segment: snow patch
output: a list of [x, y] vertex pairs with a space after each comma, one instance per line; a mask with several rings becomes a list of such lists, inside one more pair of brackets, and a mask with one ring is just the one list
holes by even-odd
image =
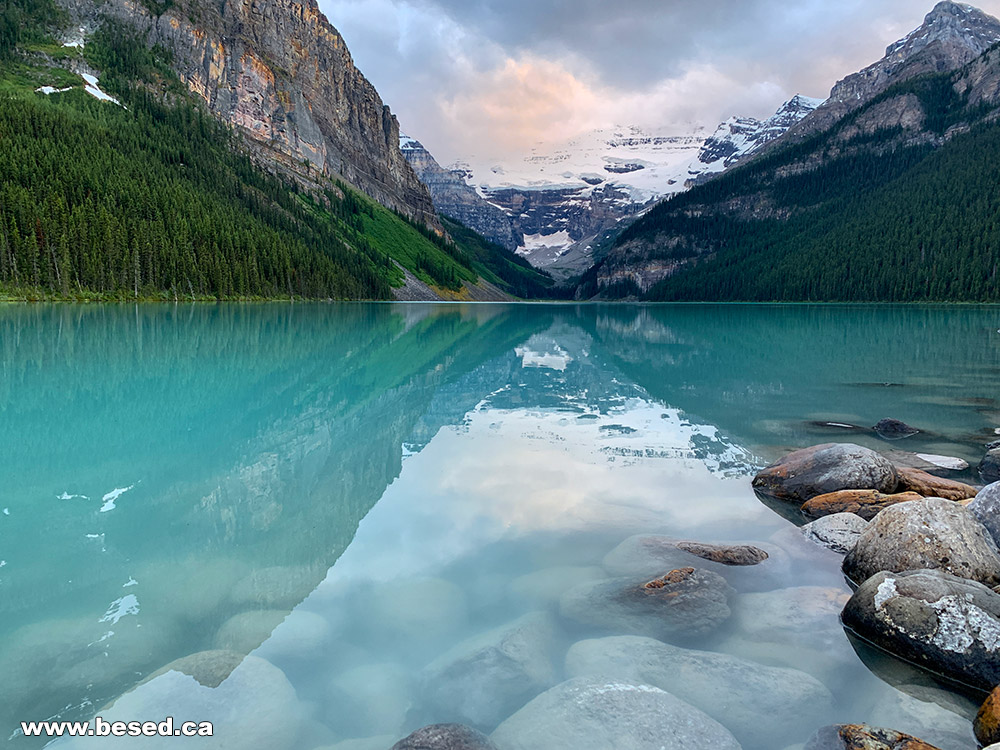
[[109, 101], [117, 105], [122, 106], [119, 101], [101, 90], [99, 86], [99, 81], [95, 76], [88, 74], [81, 74], [86, 84], [85, 89], [87, 93], [102, 101]]
[[57, 496], [57, 499], [61, 500], [84, 499], [90, 499], [86, 496], [81, 494], [69, 494], [68, 492], [64, 491], [61, 495]]

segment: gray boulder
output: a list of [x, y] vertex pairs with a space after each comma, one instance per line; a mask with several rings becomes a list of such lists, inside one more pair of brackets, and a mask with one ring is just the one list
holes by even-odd
[[899, 572], [912, 570], [939, 569], [960, 577], [979, 581], [990, 586], [1000, 585], [1000, 558], [996, 545], [985, 528], [968, 509], [955, 502], [937, 498], [927, 498], [887, 507], [874, 519], [844, 560], [843, 572], [857, 584], [882, 571]]
[[762, 470], [753, 480], [753, 487], [762, 494], [800, 504], [816, 496], [847, 489], [870, 489], [889, 494], [895, 490], [898, 481], [895, 468], [888, 460], [872, 450], [853, 444], [838, 444], [828, 443], [793, 452]]
[[629, 683], [613, 679], [575, 678], [554, 687], [533, 700], [499, 726], [490, 738], [504, 750], [606, 750], [740, 750], [740, 746], [728, 730], [695, 707], [653, 686]]
[[1000, 448], [994, 448], [989, 450], [978, 466], [978, 472], [983, 481], [989, 483], [1000, 481]]
[[825, 516], [800, 528], [801, 535], [808, 540], [833, 551], [844, 554], [853, 549], [861, 535], [869, 527], [869, 522], [854, 513], [839, 513]]
[[807, 736], [831, 710], [833, 698], [829, 690], [814, 678], [799, 670], [766, 666], [730, 655], [679, 648], [648, 638], [625, 636], [577, 642], [571, 647], [566, 658], [567, 676], [574, 677], [605, 675], [631, 684], [649, 684], [666, 691], [698, 708], [727, 727], [741, 743], [753, 747], [768, 747], [778, 743], [790, 743]]
[[994, 482], [981, 490], [967, 507], [981, 524], [987, 529], [994, 541], [1000, 543], [1000, 504], [1000, 482]]
[[432, 715], [489, 730], [532, 698], [557, 682], [551, 656], [556, 637], [556, 627], [551, 617], [542, 613], [532, 613], [501, 627], [461, 642], [426, 667], [421, 677], [422, 688], [420, 694], [426, 707]]
[[392, 746], [391, 750], [497, 750], [496, 745], [486, 736], [474, 729], [460, 724], [436, 724], [419, 729]]
[[845, 606], [842, 616], [843, 625], [865, 640], [916, 665], [972, 688], [987, 691], [1000, 683], [1000, 595], [979, 583], [935, 570], [921, 570], [901, 573], [881, 572], [864, 582]]
[[560, 613], [568, 619], [616, 634], [642, 635], [669, 640], [699, 636], [713, 631], [731, 615], [728, 600], [733, 591], [722, 577], [713, 572], [684, 567], [651, 582], [629, 577], [581, 584], [567, 592], [560, 600]]

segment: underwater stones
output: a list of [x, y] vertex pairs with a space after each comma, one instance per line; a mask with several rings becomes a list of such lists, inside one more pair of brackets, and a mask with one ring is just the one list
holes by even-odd
[[978, 491], [975, 487], [959, 482], [938, 477], [918, 469], [898, 467], [897, 471], [899, 479], [897, 492], [914, 492], [925, 497], [939, 497], [950, 500], [962, 500], [974, 497]]
[[978, 466], [978, 472], [983, 481], [989, 483], [1000, 481], [1000, 448], [992, 448], [986, 454]]
[[675, 546], [682, 551], [703, 559], [729, 566], [754, 566], [768, 559], [769, 555], [766, 551], [752, 545], [740, 544], [724, 545], [685, 541], [678, 541]]
[[890, 507], [878, 514], [843, 561], [843, 572], [857, 584], [882, 571], [900, 572], [915, 570], [936, 569], [993, 586], [1000, 583], [1000, 558], [996, 545], [986, 530], [968, 509], [954, 502], [937, 498], [927, 498]]
[[919, 433], [919, 430], [899, 420], [889, 418], [885, 418], [876, 423], [873, 428], [878, 435], [884, 439], [891, 440], [896, 440], [911, 436]]
[[981, 489], [971, 503], [967, 506], [969, 510], [986, 528], [996, 543], [1000, 538], [1000, 482], [995, 482]]
[[263, 610], [270, 609], [281, 609], [290, 610], [301, 602], [323, 580], [327, 569], [316, 570], [308, 566], [284, 566], [257, 569], [238, 582], [232, 589], [230, 600], [236, 606]]
[[985, 746], [1000, 742], [1000, 687], [993, 689], [980, 708], [975, 718], [973, 727], [976, 738], [980, 744]]
[[942, 748], [970, 748], [974, 746], [972, 730], [968, 719], [933, 702], [923, 701], [902, 692], [886, 693], [874, 703], [866, 723], [873, 726], [889, 726], [917, 737]]
[[417, 730], [391, 747], [390, 750], [497, 750], [496, 745], [486, 736], [480, 732], [467, 726], [452, 723], [431, 725]]
[[628, 636], [580, 641], [570, 648], [566, 658], [566, 670], [569, 677], [601, 676], [632, 684], [645, 684], [657, 687], [696, 707], [728, 728], [740, 742], [753, 747], [765, 747], [781, 742], [792, 742], [807, 736], [830, 710], [833, 698], [829, 690], [813, 677], [795, 669], [769, 667], [731, 655], [679, 648], [648, 638]]
[[262, 644], [283, 621], [288, 613], [282, 610], [254, 610], [237, 614], [230, 618], [219, 628], [213, 640], [213, 648], [220, 650], [227, 650], [248, 654]]
[[740, 750], [740, 746], [729, 731], [697, 708], [653, 686], [628, 683], [613, 679], [583, 677], [569, 680], [539, 695], [500, 725], [490, 737], [501, 750], [606, 750], [613, 747], [617, 750]]
[[245, 563], [222, 557], [204, 559], [196, 557], [189, 557], [180, 560], [156, 559], [138, 567], [132, 571], [133, 578], [137, 580], [140, 597], [149, 612], [162, 612], [190, 624], [199, 624], [218, 616], [219, 610], [228, 607], [234, 586], [248, 574]]
[[461, 642], [426, 667], [421, 678], [421, 697], [433, 714], [477, 727], [491, 729], [530, 699], [555, 683], [556, 679], [552, 656], [556, 635], [556, 627], [551, 617], [544, 613], [531, 613], [503, 626]]
[[835, 513], [818, 519], [800, 528], [799, 531], [804, 538], [819, 545], [838, 553], [845, 554], [853, 548], [861, 534], [867, 529], [869, 522], [854, 513]]
[[631, 576], [650, 579], [672, 569], [696, 567], [717, 573], [741, 590], [757, 590], [774, 586], [774, 580], [782, 577], [789, 565], [788, 557], [783, 550], [771, 544], [711, 544], [680, 540], [667, 536], [646, 534], [629, 537], [606, 555], [603, 561], [605, 569], [614, 576]]
[[246, 654], [225, 650], [209, 650], [190, 655], [174, 661], [158, 670], [143, 681], [147, 682], [171, 671], [176, 671], [194, 678], [196, 682], [205, 687], [214, 688], [218, 687], [242, 662], [246, 658]]
[[644, 635], [668, 640], [699, 636], [713, 631], [731, 615], [728, 600], [732, 590], [721, 576], [713, 572], [688, 567], [673, 570], [658, 578], [648, 581], [627, 577], [582, 584], [566, 592], [560, 600], [560, 613], [568, 619], [618, 634]]
[[838, 725], [825, 727], [817, 731], [805, 745], [805, 750], [939, 750], [937, 748], [909, 735], [894, 730], [872, 727], [865, 725]]
[[[111, 706], [100, 712], [105, 721], [147, 721], [154, 717], [174, 716], [179, 719], [213, 722], [214, 732], [211, 747], [227, 750], [239, 750], [243, 748], [267, 748], [271, 750], [290, 750], [296, 746], [298, 727], [303, 715], [294, 690], [282, 671], [260, 658], [248, 656], [216, 687], [203, 686], [191, 676], [175, 669], [163, 673], [122, 696]], [[74, 738], [68, 745], [73, 750], [99, 750], [108, 746], [133, 745], [159, 750], [177, 746], [176, 737], [144, 737], [140, 739], [125, 737]], [[185, 668], [200, 672], [197, 661], [203, 659], [219, 665], [224, 661], [216, 654], [193, 654]]]
[[391, 733], [396, 739], [404, 726], [408, 713], [413, 705], [413, 697], [410, 687], [410, 672], [402, 666], [394, 663], [367, 664], [336, 674], [331, 685], [331, 705], [324, 715], [327, 722], [339, 736], [363, 737], [376, 734]]
[[600, 580], [608, 576], [603, 569], [595, 566], [559, 566], [535, 571], [521, 576], [510, 582], [508, 590], [509, 599], [516, 602], [541, 607], [547, 607], [557, 603], [562, 594], [569, 589], [582, 583]]
[[813, 497], [801, 506], [801, 510], [807, 517], [816, 518], [841, 513], [852, 513], [866, 520], [870, 520], [881, 511], [891, 505], [921, 499], [921, 495], [914, 492], [908, 492], [896, 494], [886, 494], [873, 490], [843, 490]]
[[327, 647], [332, 639], [332, 628], [327, 619], [318, 614], [300, 609], [295, 609], [284, 618], [257, 650], [256, 654], [276, 664], [288, 661], [305, 661], [326, 653]]
[[861, 638], [892, 654], [956, 682], [981, 690], [990, 690], [1000, 682], [1000, 596], [981, 584], [936, 570], [919, 570], [900, 573], [881, 572], [864, 582], [847, 603], [842, 614], [843, 625]]
[[875, 452], [854, 444], [827, 443], [796, 451], [765, 468], [754, 477], [753, 486], [755, 490], [769, 496], [801, 504], [815, 496], [846, 489], [871, 489], [888, 494], [895, 490], [897, 482], [896, 470], [889, 461]]
[[382, 583], [372, 586], [359, 605], [368, 611], [363, 613], [370, 618], [368, 625], [381, 636], [398, 635], [413, 639], [414, 635], [426, 641], [446, 637], [462, 628], [468, 617], [468, 606], [465, 593], [455, 584], [439, 578], [422, 578], [414, 580], [405, 580]]

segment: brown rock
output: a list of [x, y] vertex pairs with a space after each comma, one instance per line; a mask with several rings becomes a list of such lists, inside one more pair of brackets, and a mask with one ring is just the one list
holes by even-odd
[[940, 497], [950, 500], [963, 500], [975, 497], [978, 492], [976, 488], [963, 483], [938, 477], [917, 469], [897, 467], [897, 472], [899, 479], [898, 492], [915, 492], [924, 497]]
[[818, 731], [805, 746], [805, 750], [937, 750], [939, 749], [919, 739], [893, 730], [877, 728], [864, 725], [841, 725], [826, 727]]
[[846, 489], [872, 489], [888, 493], [893, 491], [898, 481], [896, 471], [890, 462], [875, 452], [857, 445], [828, 443], [796, 451], [765, 468], [754, 477], [753, 486], [758, 492], [778, 499], [802, 503], [816, 496]]
[[767, 552], [757, 547], [750, 545], [719, 545], [687, 541], [676, 542], [677, 548], [703, 559], [730, 566], [753, 566], [767, 560], [769, 556]]
[[986, 746], [1000, 742], [1000, 687], [993, 690], [981, 707], [975, 719], [973, 728], [977, 739], [981, 745]]
[[922, 499], [923, 496], [915, 492], [907, 492], [889, 495], [873, 490], [843, 490], [818, 496], [803, 504], [801, 510], [807, 516], [817, 518], [843, 512], [855, 514], [866, 520], [870, 520], [885, 508], [898, 503]]

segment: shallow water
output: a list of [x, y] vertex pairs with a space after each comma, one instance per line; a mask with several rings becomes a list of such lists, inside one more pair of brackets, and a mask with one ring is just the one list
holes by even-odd
[[[866, 722], [911, 732], [947, 750], [975, 747], [969, 721], [976, 704], [895, 660], [852, 647], [836, 619], [847, 592], [836, 555], [801, 542], [793, 524], [757, 499], [748, 486], [754, 470], [789, 449], [831, 440], [958, 457], [975, 464], [1000, 426], [1000, 308], [980, 307], [407, 305], [9, 306], [0, 309], [0, 450], [0, 738], [14, 748], [44, 745], [16, 732], [20, 720], [92, 718], [215, 720], [215, 747], [315, 748], [339, 747], [378, 750], [425, 723], [465, 719], [489, 731], [534, 694], [584, 670], [565, 653], [576, 642], [638, 631], [574, 618], [566, 602], [573, 589], [628, 572], [641, 583], [620, 545], [635, 534], [762, 544], [772, 556], [756, 568], [713, 568], [729, 581], [731, 616], [714, 631], [670, 636], [677, 645], [803, 671], [830, 693], [807, 708], [734, 693], [734, 701], [761, 712], [764, 731], [729, 725], [746, 750], [779, 750], [799, 744], [823, 723]], [[471, 644], [525, 615], [547, 634], [527, 649], [537, 667], [528, 694], [500, 663], [461, 662]], [[250, 656], [215, 690], [173, 672], [127, 691], [168, 663], [212, 648]], [[730, 709], [702, 704], [698, 695], [732, 690], [707, 670], [670, 689], [726, 724]], [[889, 444], [867, 428], [883, 417], [902, 419], [923, 432]], [[117, 742], [171, 747], [188, 741], [144, 739]], [[87, 747], [106, 740], [60, 741], [54, 746]]]

